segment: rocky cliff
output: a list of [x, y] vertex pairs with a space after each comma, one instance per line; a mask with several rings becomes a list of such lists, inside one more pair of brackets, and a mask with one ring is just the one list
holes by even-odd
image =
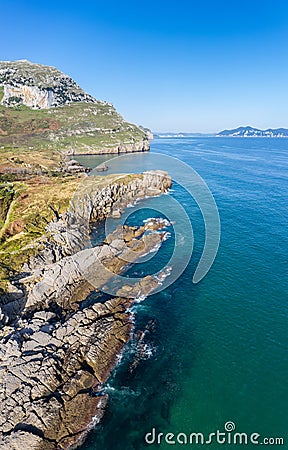
[[0, 299], [2, 327], [0, 331], [0, 397], [1, 401], [0, 424], [0, 447], [6, 450], [19, 449], [42, 450], [71, 449], [82, 441], [91, 427], [101, 419], [107, 400], [102, 388], [117, 360], [117, 356], [129, 338], [133, 325], [128, 309], [136, 297], [148, 295], [161, 283], [161, 279], [149, 276], [132, 285], [127, 277], [127, 284], [118, 286], [114, 296], [103, 298], [100, 293], [92, 298], [87, 295], [107, 284], [113, 275], [124, 271], [133, 261], [161, 244], [167, 233], [167, 223], [156, 219], [138, 227], [120, 226], [97, 247], [89, 247], [90, 224], [108, 217], [118, 217], [128, 203], [132, 203], [137, 199], [165, 192], [171, 185], [171, 178], [163, 171], [150, 171], [143, 174], [121, 176], [103, 185], [86, 185], [77, 192], [68, 211], [47, 226], [47, 231], [40, 244], [42, 250], [11, 285], [10, 292]]
[[87, 154], [116, 153], [149, 150], [149, 143], [147, 133], [135, 125], [126, 122], [110, 103], [98, 100], [80, 88], [72, 78], [53, 67], [36, 64], [25, 60], [12, 62], [0, 62], [0, 145], [7, 148], [14, 147], [28, 148], [32, 150], [42, 148], [57, 149], [70, 154], [83, 153]]
[[64, 74], [56, 68], [32, 63], [26, 60], [21, 60], [13, 62], [0, 62], [0, 86], [4, 86], [4, 94], [1, 103], [7, 106], [23, 104], [31, 108], [46, 109], [53, 107], [67, 104], [73, 102], [84, 102], [97, 103], [97, 100], [82, 90], [71, 77]]

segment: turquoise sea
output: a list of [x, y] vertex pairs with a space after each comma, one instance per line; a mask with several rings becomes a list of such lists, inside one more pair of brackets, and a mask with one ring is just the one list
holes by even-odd
[[[143, 329], [150, 319], [156, 319], [155, 330], [148, 333], [147, 354], [132, 373], [128, 370], [133, 358], [133, 340], [127, 347], [120, 362], [104, 388], [111, 398], [104, 419], [89, 436], [81, 450], [140, 450], [150, 448], [171, 448], [162, 438], [161, 444], [147, 444], [143, 438], [154, 428], [158, 432], [178, 434], [197, 432], [206, 436], [217, 430], [224, 432], [224, 423], [233, 422], [236, 428], [234, 432], [259, 433], [259, 444], [266, 438], [282, 437], [285, 441], [281, 448], [288, 448], [287, 420], [288, 416], [288, 270], [288, 139], [222, 138], [179, 138], [153, 140], [150, 154], [133, 154], [123, 163], [120, 158], [116, 166], [119, 171], [132, 171], [136, 168], [149, 166], [149, 159], [156, 152], [176, 157], [193, 167], [207, 183], [217, 203], [221, 222], [221, 240], [216, 260], [206, 277], [199, 284], [193, 284], [191, 280], [203, 248], [204, 228], [201, 213], [188, 194], [178, 183], [174, 184], [171, 195], [184, 207], [193, 224], [195, 245], [192, 259], [184, 272], [172, 285], [148, 298], [134, 307], [136, 329]], [[174, 238], [171, 232], [171, 238], [165, 241], [159, 253], [146, 263], [137, 264], [129, 269], [129, 276], [153, 273], [166, 263], [173, 248]], [[153, 210], [165, 205], [168, 195], [157, 198], [147, 199], [141, 203], [142, 209], [134, 212], [130, 207], [129, 224], [158, 214]], [[108, 157], [87, 157], [78, 158], [84, 163], [94, 167]], [[205, 444], [211, 448], [234, 447], [226, 441], [225, 445], [217, 443]], [[198, 447], [202, 446], [176, 443], [173, 447]], [[183, 252], [187, 244], [183, 229]], [[243, 447], [256, 448], [251, 442]], [[177, 222], [177, 213], [173, 219]]]

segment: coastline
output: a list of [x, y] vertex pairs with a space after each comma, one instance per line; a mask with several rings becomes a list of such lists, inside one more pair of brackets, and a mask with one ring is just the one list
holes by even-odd
[[76, 152], [72, 154], [68, 154], [68, 156], [73, 156], [77, 157], [81, 156], [103, 156], [113, 154], [117, 155], [115, 156], [127, 153], [141, 153], [150, 151], [150, 146], [149, 144], [149, 148], [143, 149], [137, 149], [125, 151], [121, 151], [107, 152], [105, 151], [101, 153], [78, 153]]
[[[117, 362], [117, 357], [129, 339], [133, 325], [128, 310], [136, 297], [149, 295], [162, 281], [149, 275], [134, 285], [121, 285], [114, 295], [103, 303], [98, 302], [84, 306], [83, 301], [91, 292], [107, 283], [111, 277], [111, 272], [120, 273], [126, 268], [128, 255], [131, 262], [161, 244], [166, 235], [163, 222], [158, 220], [136, 227], [118, 227], [102, 244], [92, 248], [86, 247], [91, 223], [100, 221], [109, 216], [118, 218], [125, 207], [137, 199], [158, 195], [168, 190], [171, 185], [171, 179], [168, 174], [160, 171], [150, 171], [142, 174], [122, 176], [103, 187], [90, 190], [84, 201], [80, 202], [81, 192], [74, 198], [69, 211], [47, 227], [48, 233], [42, 240], [42, 250], [32, 259], [30, 267], [25, 267], [26, 274], [11, 286], [11, 293], [1, 300], [2, 314], [1, 342], [0, 347], [2, 364], [0, 372], [2, 412], [0, 416], [2, 433], [2, 445], [8, 450], [19, 446], [36, 450], [71, 449], [81, 444], [91, 427], [100, 421], [104, 413], [107, 397], [100, 394], [102, 384], [106, 381]], [[66, 234], [68, 224], [72, 225], [68, 241]]]
[[93, 149], [93, 147], [89, 148], [89, 146], [84, 147], [82, 152], [78, 153], [76, 149], [68, 150], [64, 153], [68, 156], [96, 156], [107, 155], [111, 154], [114, 155], [118, 155], [128, 153], [137, 153], [150, 151], [150, 143], [148, 139], [143, 139], [133, 143], [119, 143], [111, 147], [107, 146], [102, 149], [96, 148], [98, 149]]

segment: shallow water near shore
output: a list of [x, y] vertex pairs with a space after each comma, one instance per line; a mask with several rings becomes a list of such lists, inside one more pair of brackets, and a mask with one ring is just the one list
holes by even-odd
[[[219, 210], [222, 231], [219, 252], [209, 273], [199, 284], [193, 284], [191, 280], [202, 251], [204, 236], [203, 220], [197, 205], [193, 204], [187, 192], [176, 183], [170, 194], [185, 208], [193, 223], [195, 242], [192, 260], [182, 275], [170, 286], [133, 307], [136, 329], [143, 329], [150, 319], [156, 319], [155, 331], [149, 335], [146, 358], [130, 374], [129, 367], [133, 359], [133, 341], [129, 344], [105, 388], [111, 398], [103, 421], [88, 437], [81, 450], [130, 450], [150, 447], [171, 448], [162, 438], [161, 446], [145, 443], [144, 436], [154, 428], [159, 432], [184, 433], [200, 432], [207, 436], [218, 429], [222, 432], [226, 422], [233, 421], [238, 432], [260, 433], [259, 443], [266, 437], [283, 437], [287, 446], [288, 391], [287, 387], [288, 371], [288, 307], [287, 303], [288, 283], [287, 279], [288, 259], [288, 139], [218, 138], [157, 139], [151, 143], [151, 151], [176, 157], [190, 165], [203, 177], [213, 194]], [[159, 253], [146, 263], [137, 264], [129, 269], [128, 276], [157, 272], [167, 261], [174, 245], [173, 232], [171, 238], [165, 241]], [[154, 215], [159, 205], [165, 208], [166, 196], [144, 200], [141, 204], [143, 209], [134, 213], [131, 207], [128, 223], [136, 223]], [[121, 157], [117, 163], [119, 171], [133, 172], [151, 168], [150, 154], [131, 154], [122, 166]], [[83, 156], [76, 159], [88, 166], [94, 167], [110, 157]], [[232, 447], [227, 443], [221, 445], [213, 442], [209, 448]], [[186, 244], [183, 232], [183, 252]], [[245, 448], [256, 447], [250, 443]]]

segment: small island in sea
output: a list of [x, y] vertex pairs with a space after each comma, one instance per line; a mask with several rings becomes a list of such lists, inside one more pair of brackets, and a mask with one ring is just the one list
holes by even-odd
[[96, 246], [89, 246], [91, 226], [96, 227], [108, 217], [119, 218], [126, 207], [141, 199], [166, 193], [171, 185], [171, 177], [165, 172], [157, 170], [137, 174], [96, 176], [88, 176], [89, 170], [77, 162], [77, 154], [116, 154], [149, 150], [149, 130], [126, 122], [111, 104], [98, 100], [86, 93], [69, 77], [54, 68], [24, 61], [0, 62], [0, 295], [0, 352], [1, 356], [0, 385], [1, 410], [0, 417], [0, 447], [9, 450], [20, 448], [34, 450], [69, 449], [81, 443], [89, 431], [102, 417], [108, 399], [101, 389], [115, 365], [119, 354], [130, 337], [133, 326], [132, 314], [129, 310], [135, 298], [146, 296], [161, 284], [160, 277], [144, 276], [135, 284], [127, 283], [118, 286], [114, 294], [85, 303], [88, 296], [107, 284], [114, 274], [122, 274], [135, 259], [160, 246], [167, 236], [166, 223], [156, 218], [138, 226], [120, 226]]

